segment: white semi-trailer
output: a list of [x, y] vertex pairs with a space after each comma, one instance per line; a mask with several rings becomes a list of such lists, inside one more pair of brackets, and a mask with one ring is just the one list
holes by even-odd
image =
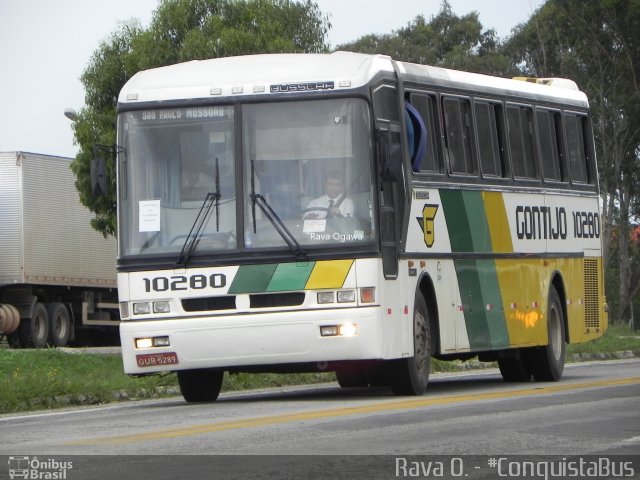
[[119, 322], [116, 282], [116, 242], [114, 238], [105, 238], [90, 227], [91, 212], [81, 205], [68, 158], [22, 152], [0, 152], [0, 336], [6, 336], [13, 347], [26, 347], [63, 346], [74, 340], [82, 329], [116, 328]]

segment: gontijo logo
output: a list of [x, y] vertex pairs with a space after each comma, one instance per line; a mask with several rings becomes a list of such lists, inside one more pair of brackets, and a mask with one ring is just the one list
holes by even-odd
[[435, 204], [425, 204], [422, 211], [422, 217], [417, 217], [418, 222], [423, 232], [425, 245], [429, 248], [431, 248], [435, 241], [435, 219], [437, 211], [438, 211], [439, 205]]

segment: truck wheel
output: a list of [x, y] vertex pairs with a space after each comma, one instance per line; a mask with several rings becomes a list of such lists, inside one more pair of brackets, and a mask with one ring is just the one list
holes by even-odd
[[71, 336], [72, 327], [73, 328], [69, 313], [65, 305], [61, 303], [49, 303], [47, 306], [47, 311], [49, 319], [49, 344], [58, 347], [63, 347], [67, 346]]
[[217, 399], [221, 389], [223, 379], [224, 371], [215, 369], [197, 369], [195, 370], [183, 370], [177, 372], [178, 380], [181, 392], [186, 402], [212, 402]]
[[389, 383], [395, 395], [422, 395], [426, 390], [430, 371], [431, 349], [430, 319], [424, 298], [419, 292], [415, 298], [414, 313], [414, 356], [410, 358], [404, 358], [390, 361], [387, 374]]
[[22, 319], [21, 321], [19, 335], [20, 333], [20, 342], [23, 348], [28, 348], [32, 347], [37, 348], [44, 348], [47, 344], [49, 329], [49, 321], [46, 307], [41, 303], [36, 303], [33, 310], [31, 319]]
[[548, 338], [548, 345], [529, 350], [531, 353], [530, 362], [533, 374], [536, 381], [558, 381], [562, 376], [564, 368], [566, 351], [565, 335], [564, 316], [561, 300], [555, 288], [551, 285], [549, 294], [547, 320]]

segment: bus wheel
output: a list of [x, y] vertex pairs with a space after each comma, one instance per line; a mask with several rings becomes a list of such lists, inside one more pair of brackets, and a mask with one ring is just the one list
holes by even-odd
[[185, 370], [177, 372], [179, 386], [184, 399], [188, 402], [212, 402], [217, 399], [221, 389], [224, 371], [215, 369], [197, 369], [195, 370]]
[[33, 347], [38, 348], [42, 348], [47, 345], [49, 330], [49, 323], [47, 309], [42, 303], [36, 303], [33, 310], [31, 319], [22, 319], [21, 321], [19, 335], [21, 344], [23, 348]]
[[504, 381], [509, 382], [527, 382], [531, 380], [532, 375], [532, 371], [525, 353], [520, 349], [516, 349], [510, 351], [503, 357], [498, 358], [498, 365]]
[[67, 346], [71, 335], [72, 325], [69, 313], [65, 305], [61, 303], [51, 303], [46, 305], [49, 319], [49, 341], [50, 345], [58, 347], [63, 347]]
[[561, 300], [555, 288], [551, 286], [549, 293], [547, 320], [548, 338], [548, 345], [531, 349], [531, 364], [533, 375], [536, 381], [558, 381], [562, 376], [564, 368], [566, 351], [564, 317]]
[[364, 387], [368, 386], [368, 381], [364, 370], [359, 366], [347, 366], [336, 369], [335, 373], [338, 383], [341, 388], [349, 388]]
[[431, 340], [429, 315], [424, 298], [421, 294], [417, 294], [414, 307], [414, 357], [393, 360], [389, 362], [388, 379], [389, 384], [396, 395], [422, 395], [426, 390], [429, 377], [431, 357]]

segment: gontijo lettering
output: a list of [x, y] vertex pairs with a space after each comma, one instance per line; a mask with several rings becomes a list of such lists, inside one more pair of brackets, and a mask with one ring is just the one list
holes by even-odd
[[518, 206], [516, 209], [516, 230], [518, 239], [567, 239], [567, 215], [564, 207], [558, 207], [554, 208], [543, 206]]
[[[564, 207], [531, 206], [517, 206], [516, 211], [516, 230], [518, 239], [567, 239], [567, 214]], [[598, 212], [582, 212], [572, 212], [574, 238], [600, 238], [600, 221]]]

